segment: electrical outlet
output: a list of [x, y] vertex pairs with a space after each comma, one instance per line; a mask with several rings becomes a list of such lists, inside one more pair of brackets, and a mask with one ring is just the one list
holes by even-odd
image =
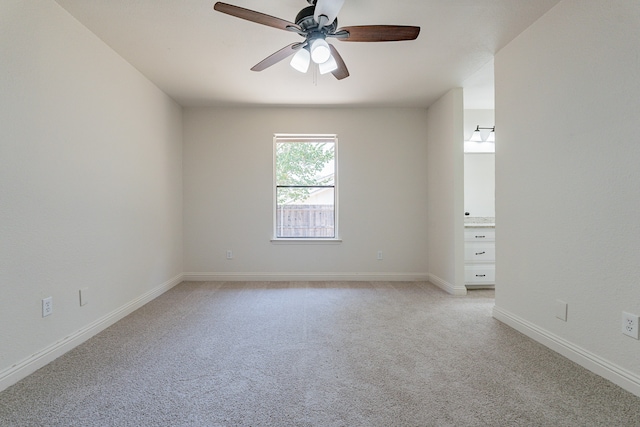
[[226, 259], [230, 260], [233, 259], [233, 254], [232, 250], [227, 250], [226, 253]]
[[383, 253], [382, 251], [378, 251], [377, 254], [377, 260], [383, 260]]
[[52, 296], [42, 299], [42, 317], [45, 317], [50, 315], [53, 313], [53, 309]]
[[622, 312], [622, 333], [633, 338], [637, 340], [639, 339], [639, 316], [626, 312]]

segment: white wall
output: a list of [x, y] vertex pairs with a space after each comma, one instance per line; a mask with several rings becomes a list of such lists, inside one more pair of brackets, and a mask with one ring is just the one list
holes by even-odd
[[[426, 257], [427, 175], [425, 164], [427, 154], [425, 109], [342, 109], [266, 108], [225, 109], [185, 108], [184, 180], [185, 266], [186, 278], [249, 279], [370, 279], [425, 279], [428, 269]], [[339, 244], [304, 245], [271, 243], [273, 227], [273, 133], [336, 133], [338, 137], [339, 236], [343, 241]], [[225, 259], [226, 250], [233, 250], [233, 260]], [[383, 261], [375, 260], [378, 249], [383, 252]]]
[[[640, 145], [637, 140], [640, 112], [640, 3], [635, 1], [564, 0], [498, 53], [495, 59], [496, 85], [496, 125], [500, 139], [510, 143], [496, 144], [496, 213], [500, 223], [497, 231], [496, 316], [585, 366], [640, 395], [640, 341], [621, 335], [621, 315], [624, 310], [640, 315], [640, 264], [638, 254], [640, 243], [640, 196]], [[555, 318], [554, 303], [559, 299], [568, 302], [567, 322]]]
[[429, 205], [428, 222], [428, 253], [430, 281], [453, 294], [465, 294], [463, 250], [464, 215], [463, 126], [463, 89], [457, 88], [447, 93], [427, 110], [428, 148], [427, 163], [428, 177], [428, 201]]
[[[0, 377], [0, 390], [99, 330], [156, 292], [174, 284], [182, 272], [182, 181], [181, 159], [182, 109], [52, 1], [3, 0], [0, 4]], [[52, 295], [54, 311], [50, 317], [41, 318], [41, 299]], [[90, 303], [80, 308], [78, 290], [88, 286]]]
[[464, 153], [464, 211], [470, 213], [469, 217], [495, 217], [495, 155], [492, 153], [484, 153], [480, 154], [472, 153]]

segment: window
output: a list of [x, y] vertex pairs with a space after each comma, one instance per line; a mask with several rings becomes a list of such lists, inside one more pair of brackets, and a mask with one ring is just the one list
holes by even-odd
[[336, 180], [337, 139], [336, 135], [295, 135], [275, 134], [274, 139], [274, 192], [275, 204], [274, 239], [337, 239], [337, 195]]

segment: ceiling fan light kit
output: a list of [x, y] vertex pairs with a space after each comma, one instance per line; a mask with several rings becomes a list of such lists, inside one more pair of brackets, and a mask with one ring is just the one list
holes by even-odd
[[328, 43], [322, 38], [314, 39], [310, 44], [311, 58], [316, 64], [321, 64], [327, 61], [331, 55]]
[[342, 58], [335, 47], [327, 42], [325, 38], [335, 38], [341, 41], [372, 42], [415, 40], [418, 36], [421, 27], [392, 25], [368, 25], [337, 28], [338, 24], [337, 16], [345, 0], [307, 0], [311, 6], [306, 7], [299, 12], [294, 23], [259, 12], [221, 2], [215, 3], [214, 10], [249, 21], [296, 33], [305, 38], [305, 42], [293, 43], [285, 47], [266, 58], [250, 69], [254, 71], [261, 71], [292, 55], [290, 65], [295, 69], [306, 74], [311, 61], [317, 64], [321, 74], [332, 73], [336, 79], [340, 80], [349, 76], [349, 72]]
[[326, 74], [330, 72], [332, 72], [338, 68], [338, 65], [335, 59], [330, 55], [328, 59], [324, 63], [318, 64], [320, 74]]
[[300, 72], [305, 73], [308, 71], [311, 60], [309, 51], [305, 48], [300, 48], [296, 53], [291, 59], [290, 64], [293, 68]]

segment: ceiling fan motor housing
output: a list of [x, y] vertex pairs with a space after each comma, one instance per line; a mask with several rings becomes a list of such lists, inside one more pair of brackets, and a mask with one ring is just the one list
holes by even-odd
[[[316, 32], [322, 33], [324, 35], [332, 33], [336, 30], [338, 23], [337, 17], [331, 24], [326, 25], [322, 28], [318, 28], [318, 23], [315, 21], [314, 16], [315, 6], [308, 6], [301, 10], [297, 15], [295, 19], [295, 23], [301, 27], [303, 31], [307, 33], [307, 39], [311, 33]], [[316, 0], [309, 0], [309, 2], [313, 1], [314, 4]]]

